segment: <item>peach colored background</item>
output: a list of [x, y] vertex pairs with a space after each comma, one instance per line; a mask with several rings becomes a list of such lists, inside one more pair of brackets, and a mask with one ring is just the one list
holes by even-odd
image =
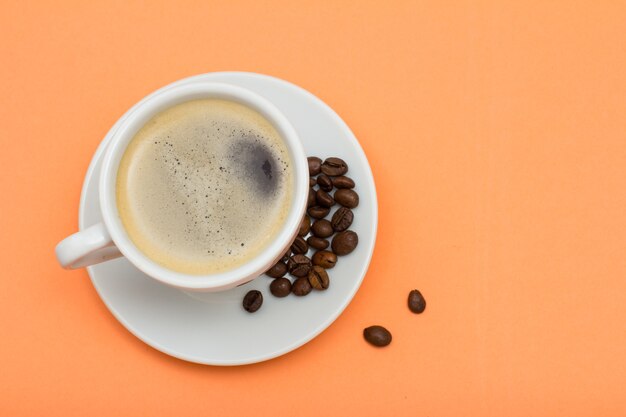
[[[626, 6], [611, 1], [427, 2], [294, 2], [290, 1], [194, 2], [0, 2], [0, 168], [0, 239], [2, 272], [0, 280], [0, 416], [222, 415], [379, 416], [625, 416], [626, 404]], [[182, 77], [205, 72], [233, 69], [269, 73], [303, 86], [330, 104], [351, 126], [370, 158], [380, 197], [379, 238], [369, 273], [352, 304], [329, 329], [303, 348], [270, 362], [236, 368], [218, 368], [189, 364], [161, 354], [136, 339], [114, 319], [97, 296], [84, 271], [63, 272], [54, 261], [55, 242], [77, 229], [78, 201], [84, 173], [101, 137], [126, 109], [150, 91]], [[395, 334], [392, 346], [379, 351], [363, 343], [361, 329], [375, 323], [386, 325]], [[422, 290], [430, 304], [422, 317], [408, 313], [404, 297], [414, 286]]]

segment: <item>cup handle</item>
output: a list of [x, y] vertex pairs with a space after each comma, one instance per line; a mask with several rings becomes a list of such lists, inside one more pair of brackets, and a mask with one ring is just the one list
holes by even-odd
[[55, 251], [57, 259], [63, 268], [70, 269], [75, 269], [96, 264], [123, 256], [114, 243], [104, 224], [99, 223], [69, 236], [56, 245]]

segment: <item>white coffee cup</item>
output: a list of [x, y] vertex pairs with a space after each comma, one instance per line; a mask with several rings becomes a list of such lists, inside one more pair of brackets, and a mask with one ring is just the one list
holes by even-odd
[[[283, 114], [268, 100], [245, 88], [219, 83], [201, 83], [169, 88], [146, 98], [121, 124], [114, 134], [105, 152], [99, 179], [99, 197], [101, 210], [104, 221], [72, 235], [60, 242], [56, 248], [57, 259], [64, 268], [73, 269], [92, 265], [124, 256], [136, 267], [155, 280], [182, 289], [200, 291], [219, 291], [231, 288], [256, 278], [272, 266], [286, 251], [297, 233], [306, 208], [309, 186], [308, 163], [300, 140], [294, 128]], [[120, 219], [116, 203], [116, 178], [119, 165], [126, 148], [137, 131], [158, 113], [172, 106], [191, 100], [205, 98], [215, 98], [238, 102], [258, 112], [273, 125], [284, 141], [290, 155], [295, 179], [288, 216], [277, 236], [268, 246], [248, 262], [230, 271], [204, 275], [194, 275], [177, 272], [161, 266], [142, 253], [133, 243], [126, 232]]]

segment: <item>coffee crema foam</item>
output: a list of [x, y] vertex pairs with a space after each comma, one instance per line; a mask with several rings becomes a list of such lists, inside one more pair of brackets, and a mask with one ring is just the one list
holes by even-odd
[[275, 128], [260, 114], [246, 106], [230, 101], [214, 99], [203, 99], [186, 102], [167, 109], [154, 117], [136, 133], [124, 153], [117, 173], [116, 190], [117, 206], [121, 220], [129, 236], [138, 249], [158, 264], [175, 271], [191, 274], [207, 274], [221, 272], [236, 268], [257, 255], [275, 238], [287, 218], [291, 200], [294, 179], [287, 147]]

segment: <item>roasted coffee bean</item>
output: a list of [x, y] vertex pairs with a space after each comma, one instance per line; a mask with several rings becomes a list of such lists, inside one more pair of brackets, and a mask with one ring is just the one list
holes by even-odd
[[297, 277], [305, 277], [310, 270], [312, 265], [311, 260], [307, 257], [301, 254], [296, 254], [289, 258], [288, 265], [289, 272], [293, 275]]
[[291, 290], [295, 296], [304, 296], [310, 293], [313, 288], [309, 282], [308, 278], [303, 276], [304, 277], [297, 278], [291, 286]]
[[334, 197], [335, 201], [345, 207], [350, 208], [354, 208], [358, 206], [359, 202], [359, 198], [358, 194], [354, 191], [350, 189], [340, 189], [335, 192]]
[[320, 174], [317, 178], [317, 183], [321, 189], [327, 192], [330, 192], [333, 188], [333, 182], [330, 177], [324, 174]]
[[309, 179], [309, 187], [313, 187], [315, 186], [317, 182], [315, 178], [311, 177]]
[[311, 230], [314, 235], [321, 238], [325, 238], [331, 236], [334, 232], [331, 224], [328, 220], [324, 219], [319, 219], [314, 222], [311, 227]]
[[354, 231], [350, 230], [346, 230], [335, 235], [332, 240], [331, 246], [334, 253], [340, 256], [346, 255], [350, 253], [357, 247], [358, 243], [358, 235]]
[[284, 263], [287, 263], [291, 254], [291, 250], [289, 247], [283, 255], [280, 261]]
[[426, 306], [426, 302], [423, 296], [419, 290], [415, 289], [410, 292], [408, 298], [408, 306], [410, 310], [414, 313], [419, 314], [425, 310]]
[[329, 269], [334, 267], [337, 261], [337, 255], [329, 251], [322, 250], [315, 253], [312, 258], [312, 264], [315, 265], [320, 266], [326, 269]]
[[316, 191], [316, 199], [317, 205], [323, 207], [328, 207], [326, 208], [333, 206], [335, 203], [334, 199], [328, 193], [321, 189], [320, 189]]
[[[334, 187], [341, 189], [351, 189], [355, 187], [355, 183], [354, 182], [351, 178], [344, 176], [340, 176], [336, 177], [332, 177], [332, 183]], [[318, 182], [319, 184], [319, 179]]]
[[321, 170], [321, 167], [322, 161], [320, 158], [316, 157], [308, 157], [307, 160], [308, 160], [308, 164], [309, 172], [310, 176], [314, 176], [319, 174]]
[[308, 209], [307, 213], [308, 213], [310, 217], [317, 219], [322, 219], [328, 215], [330, 211], [330, 209], [326, 207], [314, 206]]
[[315, 205], [316, 199], [315, 189], [314, 191], [313, 188], [310, 188], [309, 190], [307, 203], [307, 207], [311, 207]]
[[305, 236], [309, 233], [311, 224], [310, 217], [306, 215], [302, 219], [299, 230], [298, 235], [303, 237]]
[[252, 313], [256, 312], [261, 306], [263, 302], [263, 297], [261, 292], [257, 290], [251, 290], [245, 295], [242, 303], [243, 307], [247, 312]]
[[286, 264], [282, 262], [278, 262], [267, 271], [264, 273], [270, 277], [274, 278], [278, 278], [283, 276], [287, 273], [288, 269]]
[[345, 230], [349, 228], [353, 221], [354, 216], [353, 211], [348, 208], [344, 207], [340, 207], [333, 215], [331, 220], [331, 224], [333, 228], [336, 232], [340, 232]]
[[342, 159], [334, 157], [330, 157], [332, 158], [327, 158], [324, 162], [321, 167], [321, 171], [325, 174], [329, 176], [339, 176], [343, 175], [348, 172], [348, 167], [346, 163]]
[[366, 341], [373, 345], [378, 347], [382, 347], [386, 346], [390, 344], [392, 340], [392, 336], [390, 332], [385, 328], [381, 326], [375, 325], [376, 326], [371, 326], [364, 329], [363, 334]]
[[311, 247], [318, 250], [322, 250], [326, 249], [329, 245], [329, 244], [328, 240], [314, 236], [309, 236], [311, 237], [307, 238], [307, 242], [309, 245]]
[[308, 275], [308, 280], [312, 287], [317, 290], [326, 290], [329, 286], [329, 277], [327, 271], [323, 267], [315, 265], [311, 270]]
[[291, 250], [293, 254], [306, 254], [308, 251], [308, 244], [304, 239], [303, 237], [299, 236], [297, 236], [291, 246]]
[[289, 279], [283, 277], [283, 278], [274, 279], [270, 285], [270, 291], [274, 296], [279, 297], [284, 297], [288, 295], [291, 291], [291, 287], [292, 285]]

